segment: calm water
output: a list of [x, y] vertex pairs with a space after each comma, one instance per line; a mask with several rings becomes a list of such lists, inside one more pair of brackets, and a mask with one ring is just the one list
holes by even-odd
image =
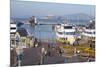
[[[55, 36], [56, 38], [54, 30], [52, 29], [52, 25], [37, 25], [34, 27], [33, 27], [29, 25], [24, 25], [21, 27], [25, 27], [23, 28], [27, 29], [27, 31], [31, 33], [36, 37], [39, 39], [46, 40], [55, 40]], [[49, 22], [37, 21], [40, 23], [63, 23], [61, 22], [51, 22], [47, 21]], [[69, 24], [77, 24], [77, 22], [72, 22]], [[84, 22], [81, 22], [82, 25]], [[85, 21], [85, 23], [86, 23], [86, 22]]]
[[[27, 29], [27, 31], [31, 33], [36, 37], [39, 39], [46, 40], [50, 40], [55, 39], [55, 33], [53, 29], [52, 30], [52, 25], [37, 25], [34, 27], [33, 27], [30, 25], [24, 25], [21, 27], [25, 27], [23, 28]], [[49, 23], [49, 22], [48, 21], [48, 23]]]

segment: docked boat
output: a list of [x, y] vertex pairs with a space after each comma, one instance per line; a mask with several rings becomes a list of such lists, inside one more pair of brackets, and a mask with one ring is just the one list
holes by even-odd
[[75, 42], [76, 36], [75, 38], [76, 31], [74, 26], [69, 24], [59, 24], [61, 25], [57, 25], [55, 26], [56, 38], [58, 42], [63, 43], [73, 44]]
[[83, 38], [84, 38], [88, 40], [95, 41], [95, 20], [93, 19], [92, 21], [91, 19], [88, 26], [84, 28], [84, 30], [82, 34]]
[[88, 40], [95, 41], [95, 29], [91, 29], [85, 28], [83, 33], [82, 34], [83, 38]]

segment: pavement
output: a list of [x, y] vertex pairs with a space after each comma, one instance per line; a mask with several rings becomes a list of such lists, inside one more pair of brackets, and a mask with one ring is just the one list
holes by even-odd
[[[41, 47], [36, 47], [38, 48], [25, 48], [24, 51], [24, 58], [21, 65], [23, 66], [36, 65], [42, 65], [40, 64], [41, 58]], [[50, 51], [50, 55], [43, 55], [42, 64], [55, 64], [64, 63], [65, 61], [65, 57], [60, 56], [59, 53], [56, 52], [54, 48], [47, 50]], [[46, 49], [47, 49], [47, 48], [46, 47]]]
[[24, 54], [23, 52], [24, 56], [22, 63], [22, 66], [33, 65], [38, 65], [40, 62], [40, 57], [41, 53], [40, 52], [40, 48], [28, 48], [24, 49]]
[[[42, 56], [42, 65], [47, 64], [54, 64], [67, 63], [83, 62], [87, 62], [88, 60], [88, 58], [86, 57], [82, 57], [78, 55], [72, 56], [72, 55], [69, 57], [64, 56], [62, 55], [64, 54], [60, 55], [59, 50], [54, 47], [48, 48], [48, 47], [47, 43], [41, 43], [43, 44], [38, 47], [32, 48], [24, 48], [23, 51], [24, 49], [23, 55], [23, 59], [21, 63], [21, 66], [26, 66], [37, 65], [41, 65], [41, 54]], [[42, 55], [41, 50], [42, 47], [45, 47], [43, 48], [47, 51], [46, 55]], [[94, 62], [94, 59], [93, 60]]]
[[49, 57], [51, 56], [45, 56], [43, 60], [43, 64], [58, 64], [65, 63], [65, 57], [59, 56], [55, 56]]

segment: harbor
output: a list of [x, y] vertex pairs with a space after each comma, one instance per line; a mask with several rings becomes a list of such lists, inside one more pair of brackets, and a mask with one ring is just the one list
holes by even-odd
[[17, 1], [13, 0], [15, 1], [11, 1], [10, 5], [11, 5], [10, 27], [10, 67], [15, 67], [39, 65], [58, 64], [78, 63], [85, 62], [95, 62], [95, 56], [96, 50], [95, 52], [96, 32], [95, 25], [96, 21], [95, 14], [95, 6], [93, 5], [86, 5], [72, 4], [54, 3], [37, 2], [21, 1]]
[[[13, 22], [12, 21], [11, 26], [15, 26], [15, 28], [13, 27], [10, 29], [14, 29], [16, 30], [14, 34], [14, 32], [11, 32], [11, 51], [15, 51], [16, 52], [11, 52], [12, 62], [12, 66], [16, 65], [20, 66], [19, 65], [23, 66], [28, 65], [33, 65], [50, 64], [67, 63], [85, 62], [90, 62], [95, 61], [95, 34], [94, 34], [95, 32], [94, 28], [88, 29], [85, 28], [87, 27], [80, 27], [77, 25], [70, 25], [66, 23], [61, 24], [45, 23], [38, 23], [36, 18], [35, 21], [30, 21], [35, 24], [31, 24], [29, 20], [28, 19], [29, 23], [27, 24], [25, 24], [25, 22], [21, 25]], [[90, 23], [93, 24], [94, 24], [95, 21], [94, 20]], [[93, 33], [91, 34], [87, 34], [86, 31], [90, 33]], [[94, 31], [92, 31], [93, 29]], [[35, 59], [36, 58], [38, 59]]]

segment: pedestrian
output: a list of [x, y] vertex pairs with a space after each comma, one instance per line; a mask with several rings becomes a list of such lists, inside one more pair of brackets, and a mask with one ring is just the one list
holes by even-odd
[[59, 53], [61, 57], [63, 52], [63, 51], [60, 47], [59, 49]]
[[73, 44], [73, 46], [79, 46], [79, 41], [77, 39]]
[[50, 50], [48, 50], [46, 56], [51, 56], [51, 54]]
[[92, 44], [90, 44], [90, 48], [92, 48]]

